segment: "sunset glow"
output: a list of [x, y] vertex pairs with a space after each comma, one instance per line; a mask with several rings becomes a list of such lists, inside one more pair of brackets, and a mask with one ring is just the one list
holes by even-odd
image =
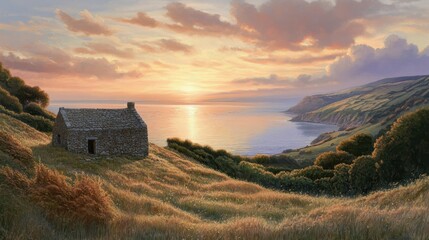
[[424, 1], [364, 0], [342, 0], [330, 1], [314, 0], [180, 1], [80, 1], [76, 2], [60, 1], [32, 1], [31, 7], [24, 1], [7, 0], [0, 10], [0, 61], [16, 75], [21, 77], [33, 85], [37, 85], [49, 92], [52, 100], [130, 100], [169, 103], [199, 103], [209, 101], [270, 101], [341, 89], [362, 84], [381, 78], [428, 73], [429, 53], [428, 45], [429, 33], [428, 17], [429, 3]]

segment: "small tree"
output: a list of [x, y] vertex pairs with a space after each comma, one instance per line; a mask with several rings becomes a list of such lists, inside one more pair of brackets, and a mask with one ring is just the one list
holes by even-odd
[[352, 154], [357, 157], [365, 155], [369, 155], [371, 154], [373, 150], [373, 146], [374, 142], [372, 136], [368, 134], [360, 133], [355, 135], [350, 138], [343, 141], [336, 147], [337, 151], [344, 151], [349, 153]]
[[334, 169], [335, 166], [340, 163], [351, 164], [354, 158], [354, 156], [348, 153], [343, 151], [334, 152], [330, 151], [332, 152], [326, 152], [319, 155], [316, 159], [314, 163], [315, 165], [320, 166], [325, 169]]
[[404, 179], [416, 177], [423, 173], [429, 173], [429, 109], [425, 108], [406, 115], [400, 118], [393, 124], [391, 129], [383, 136], [376, 140], [373, 156], [376, 160], [380, 162], [380, 174], [383, 180], [388, 182], [395, 181], [399, 181]]
[[376, 161], [370, 156], [362, 156], [354, 160], [349, 171], [351, 185], [353, 189], [356, 193], [366, 193], [372, 189], [376, 183], [377, 178], [378, 176], [377, 172]]

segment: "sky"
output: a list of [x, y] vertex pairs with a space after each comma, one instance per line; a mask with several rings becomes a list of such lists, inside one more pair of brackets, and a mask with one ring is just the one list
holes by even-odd
[[39, 86], [49, 93], [52, 101], [75, 100], [129, 100], [159, 103], [183, 103], [190, 104], [223, 101], [279, 101], [313, 94], [331, 92], [389, 77], [429, 74], [429, 1], [419, 0], [226, 0], [207, 1], [131, 0], [114, 1], [110, 0], [77, 1], [61, 0], [0, 0], [0, 62], [16, 76], [23, 78], [29, 84]]

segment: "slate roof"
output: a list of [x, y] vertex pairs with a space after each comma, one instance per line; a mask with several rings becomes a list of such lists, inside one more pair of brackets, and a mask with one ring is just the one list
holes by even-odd
[[124, 109], [78, 109], [60, 108], [59, 112], [62, 116], [64, 120], [66, 127], [70, 129], [85, 130], [94, 130], [117, 129], [144, 128], [147, 127], [145, 123], [141, 118], [135, 109], [126, 108]]

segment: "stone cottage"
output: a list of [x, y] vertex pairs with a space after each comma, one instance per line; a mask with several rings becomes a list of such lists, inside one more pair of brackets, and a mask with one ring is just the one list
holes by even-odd
[[126, 109], [76, 109], [60, 108], [55, 123], [53, 130], [52, 141], [52, 145], [63, 147], [72, 152], [99, 155], [124, 155], [147, 156], [149, 147], [147, 125], [139, 115], [135, 108], [135, 103], [129, 102]]

